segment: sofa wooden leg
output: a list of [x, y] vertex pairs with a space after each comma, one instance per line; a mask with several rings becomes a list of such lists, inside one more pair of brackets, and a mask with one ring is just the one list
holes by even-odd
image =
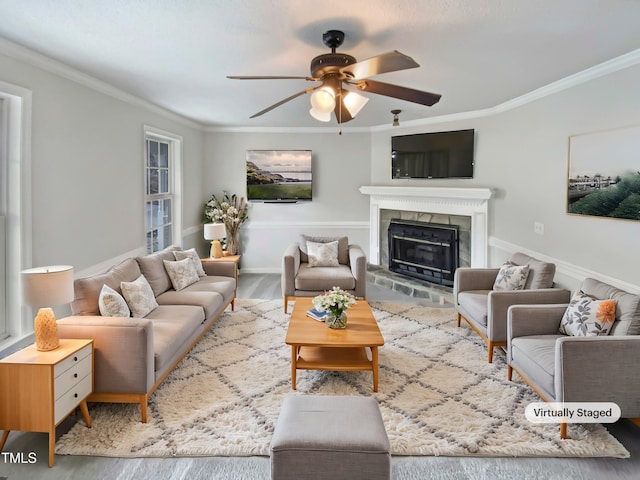
[[512, 380], [512, 376], [513, 370], [511, 366], [512, 365], [507, 365], [507, 375], [508, 381], [510, 381]]
[[461, 314], [459, 313], [457, 313], [457, 326], [460, 327], [461, 325]]
[[147, 423], [147, 416], [148, 396], [146, 395], [141, 395], [140, 398], [141, 421], [143, 423]]
[[288, 310], [288, 297], [286, 296], [284, 296], [284, 313], [286, 314]]
[[560, 423], [560, 438], [563, 439], [567, 439], [567, 423]]
[[488, 347], [488, 363], [492, 363], [493, 354], [494, 346], [492, 342], [489, 342]]

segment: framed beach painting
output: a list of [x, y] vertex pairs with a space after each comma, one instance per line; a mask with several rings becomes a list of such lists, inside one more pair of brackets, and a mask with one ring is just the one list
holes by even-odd
[[631, 220], [640, 220], [640, 125], [612, 130], [579, 135], [569, 137], [569, 154], [567, 200], [567, 212], [571, 214]]

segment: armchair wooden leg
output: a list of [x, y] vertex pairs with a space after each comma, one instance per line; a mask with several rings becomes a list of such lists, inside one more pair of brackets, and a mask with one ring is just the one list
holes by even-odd
[[507, 365], [507, 373], [508, 381], [511, 381], [512, 379], [513, 367], [512, 369], [511, 365]]
[[489, 342], [488, 345], [488, 363], [492, 363], [493, 356], [494, 344], [491, 342]]
[[567, 423], [560, 423], [560, 438], [563, 439], [567, 439]]
[[457, 326], [460, 327], [461, 325], [461, 314], [459, 313], [457, 313]]

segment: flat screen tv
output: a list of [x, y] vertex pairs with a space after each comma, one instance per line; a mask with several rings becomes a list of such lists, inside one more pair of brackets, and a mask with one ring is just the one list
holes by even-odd
[[392, 137], [392, 178], [396, 179], [419, 178], [425, 179], [446, 178], [472, 178], [474, 171], [474, 129], [451, 131], [398, 136]]
[[248, 150], [246, 158], [247, 200], [257, 202], [279, 202], [292, 203], [312, 200], [312, 150]]

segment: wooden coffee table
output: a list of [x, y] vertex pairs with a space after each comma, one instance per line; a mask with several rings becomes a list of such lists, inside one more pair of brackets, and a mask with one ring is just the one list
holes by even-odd
[[[292, 312], [285, 340], [286, 344], [291, 346], [291, 359], [292, 389], [296, 390], [296, 369], [340, 371], [373, 371], [373, 391], [378, 392], [378, 347], [384, 345], [384, 340], [370, 307], [365, 300], [360, 300], [348, 310], [347, 325], [346, 329], [330, 329], [322, 322], [308, 317], [305, 312], [313, 307], [311, 298], [298, 297]], [[366, 354], [369, 348], [371, 358]]]

